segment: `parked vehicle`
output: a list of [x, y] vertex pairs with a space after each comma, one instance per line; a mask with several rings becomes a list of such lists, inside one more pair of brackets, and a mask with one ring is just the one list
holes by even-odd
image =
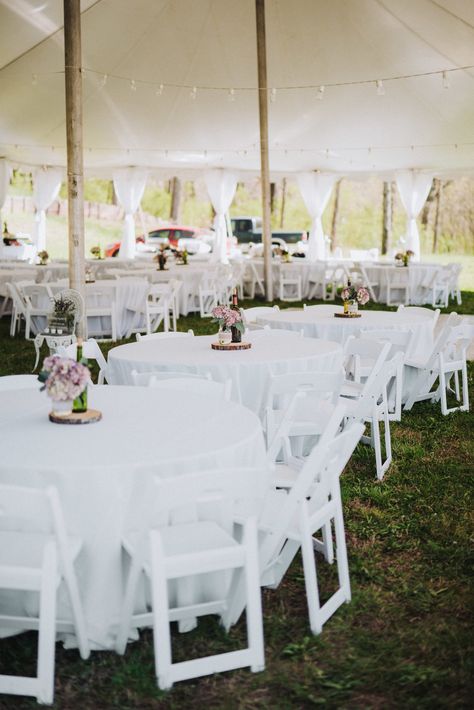
[[[239, 243], [247, 243], [251, 242], [258, 243], [262, 243], [262, 221], [260, 217], [246, 216], [232, 217], [231, 220], [232, 231]], [[302, 240], [303, 230], [286, 231], [284, 230], [272, 230], [272, 240], [277, 243], [282, 242], [295, 244]]]
[[[184, 239], [199, 239], [203, 241], [213, 240], [209, 230], [194, 227], [173, 225], [159, 228], [148, 233], [145, 239], [143, 235], [136, 238], [136, 243], [143, 246], [144, 251], [155, 251], [162, 243], [168, 243], [173, 247], [178, 247], [179, 240]], [[119, 241], [108, 245], [105, 249], [105, 257], [111, 257], [118, 256], [121, 242]]]

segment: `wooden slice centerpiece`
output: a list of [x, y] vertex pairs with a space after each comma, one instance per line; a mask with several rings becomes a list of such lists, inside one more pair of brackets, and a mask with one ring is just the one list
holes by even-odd
[[357, 312], [358, 313], [346, 313], [348, 314], [342, 313], [334, 313], [334, 317], [343, 318], [359, 318], [363, 315], [362, 314]]
[[71, 412], [62, 415], [59, 413], [49, 412], [49, 421], [60, 424], [78, 425], [94, 423], [100, 421], [102, 417], [102, 414], [99, 410], [89, 409], [87, 411], [79, 413]]
[[252, 344], [250, 342], [246, 342], [223, 344], [216, 343], [212, 342], [211, 345], [212, 349], [216, 350], [225, 351], [231, 351], [246, 350], [251, 348]]

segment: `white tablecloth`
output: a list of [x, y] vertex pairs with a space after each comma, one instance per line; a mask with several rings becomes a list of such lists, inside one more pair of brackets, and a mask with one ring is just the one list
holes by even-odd
[[[412, 263], [407, 267], [398, 267], [393, 264], [386, 264], [364, 265], [369, 279], [372, 282], [378, 284], [375, 289], [379, 302], [386, 303], [387, 299], [387, 284], [389, 279], [393, 280], [394, 276], [403, 283], [407, 283], [409, 290], [409, 303], [412, 305], [420, 305], [432, 302], [432, 296], [431, 285], [435, 274], [444, 267], [436, 264], [422, 263]], [[392, 298], [397, 295], [396, 287], [391, 287], [395, 289], [392, 293]]]
[[[86, 426], [68, 426], [49, 423], [50, 402], [45, 394], [35, 390], [0, 392], [0, 436], [3, 443], [0, 470], [0, 483], [42, 487], [52, 484], [58, 488], [69, 534], [81, 535], [84, 543], [78, 566], [79, 585], [84, 607], [89, 638], [95, 648], [111, 648], [122, 596], [121, 534], [134, 486], [142, 487], [137, 477], [146, 475], [140, 466], [149, 466], [160, 475], [171, 476], [222, 466], [264, 466], [265, 450], [260, 423], [253, 413], [236, 404], [190, 394], [165, 392], [142, 388], [104, 386], [92, 388], [89, 394], [89, 405], [103, 412], [103, 421]], [[65, 614], [64, 593], [60, 591], [60, 613]], [[205, 582], [200, 593], [205, 593]]]
[[409, 358], [422, 359], [433, 343], [433, 322], [431, 318], [427, 318], [422, 315], [405, 312], [373, 311], [365, 311], [361, 309], [362, 318], [346, 319], [334, 317], [334, 313], [343, 311], [342, 306], [326, 305], [322, 305], [303, 310], [283, 310], [258, 318], [257, 322], [271, 327], [295, 330], [303, 330], [305, 337], [334, 341], [344, 344], [350, 335], [356, 335], [362, 330], [380, 329], [407, 330], [413, 334], [408, 354]]
[[197, 336], [187, 339], [150, 340], [119, 346], [109, 351], [108, 360], [108, 381], [114, 384], [132, 384], [131, 371], [145, 372], [164, 371], [192, 372], [204, 375], [210, 373], [213, 380], [222, 382], [231, 378], [233, 387], [233, 398], [261, 415], [266, 399], [269, 375], [312, 370], [330, 372], [338, 370], [342, 364], [342, 347], [336, 342], [324, 342], [284, 335], [279, 336], [259, 333], [248, 333], [243, 338], [252, 342], [251, 350], [235, 351], [213, 351], [210, 344], [216, 340], [216, 336]]

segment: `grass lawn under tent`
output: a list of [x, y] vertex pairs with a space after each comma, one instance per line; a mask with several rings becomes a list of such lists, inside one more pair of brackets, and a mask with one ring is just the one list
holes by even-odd
[[[124, 658], [109, 652], [94, 652], [87, 662], [81, 661], [76, 650], [67, 651], [56, 645], [55, 709], [153, 708], [311, 708], [472, 708], [474, 659], [472, 558], [474, 418], [471, 413], [455, 413], [443, 418], [439, 404], [419, 403], [392, 426], [393, 462], [382, 483], [376, 482], [372, 449], [359, 444], [341, 479], [353, 598], [351, 604], [341, 607], [325, 626], [321, 636], [312, 636], [309, 630], [303, 574], [299, 554], [278, 590], [263, 590], [266, 671], [256, 674], [242, 670], [175, 684], [171, 693], [160, 692], [155, 685], [151, 631], [143, 632], [139, 642], [129, 644]], [[245, 635], [244, 618], [227, 635], [213, 618], [204, 618], [191, 634], [173, 634], [175, 660], [237, 647]], [[8, 335], [8, 318], [0, 321], [0, 375], [28, 373], [34, 362], [34, 344]], [[0, 672], [33, 673], [36, 656], [36, 634], [24, 634], [0, 641]], [[179, 330], [194, 329], [195, 334], [213, 333], [216, 326], [195, 316], [179, 319]], [[2, 696], [0, 708], [34, 708], [36, 700]], [[322, 561], [318, 568], [323, 589], [331, 590], [335, 569]], [[474, 314], [474, 292], [463, 292], [463, 305], [447, 309]], [[474, 403], [474, 366], [469, 364], [471, 407]], [[100, 344], [105, 352], [116, 344]], [[156, 442], [159, 446], [159, 422]]]

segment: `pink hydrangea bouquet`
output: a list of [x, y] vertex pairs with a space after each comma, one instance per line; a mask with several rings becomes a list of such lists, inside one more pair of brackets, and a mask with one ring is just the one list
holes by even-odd
[[349, 283], [347, 287], [342, 290], [341, 295], [342, 300], [346, 302], [349, 301], [355, 301], [362, 306], [368, 303], [370, 299], [369, 291], [366, 287], [362, 286], [354, 286]]
[[235, 327], [243, 333], [245, 328], [240, 311], [235, 310], [226, 305], [218, 305], [212, 311], [212, 315], [213, 317], [212, 322], [216, 322], [222, 330], [226, 330]]
[[44, 387], [49, 397], [54, 401], [68, 401], [73, 400], [79, 396], [84, 390], [91, 380], [90, 370], [84, 365], [70, 358], [54, 355], [44, 359], [42, 371], [39, 376], [39, 380], [44, 382]]

